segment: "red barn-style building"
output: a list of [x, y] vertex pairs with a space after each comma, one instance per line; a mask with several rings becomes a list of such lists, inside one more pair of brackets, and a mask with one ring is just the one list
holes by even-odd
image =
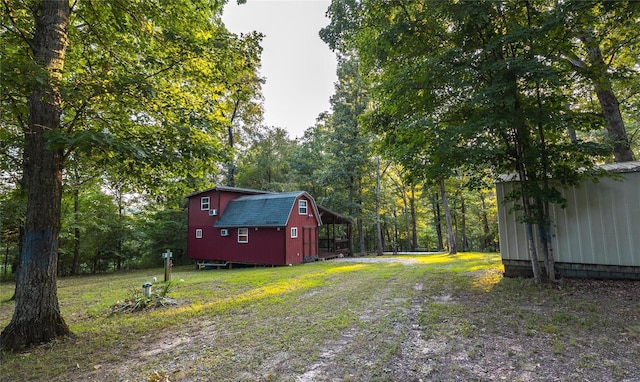
[[[306, 192], [273, 193], [239, 188], [218, 186], [214, 188], [188, 195], [188, 232], [187, 255], [201, 265], [208, 264], [216, 264], [220, 265], [233, 264], [287, 265], [316, 260], [321, 256], [319, 233], [322, 224], [321, 213], [313, 198]], [[347, 225], [350, 233], [351, 221], [323, 208], [321, 212], [329, 217], [333, 225], [336, 221]], [[329, 235], [329, 230], [323, 242], [334, 243], [333, 247], [322, 250], [325, 256], [331, 248], [335, 253], [335, 243], [346, 240], [336, 237], [334, 228], [333, 235]]]

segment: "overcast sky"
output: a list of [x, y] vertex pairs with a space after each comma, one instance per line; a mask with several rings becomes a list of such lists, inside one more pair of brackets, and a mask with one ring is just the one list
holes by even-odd
[[329, 19], [324, 16], [331, 1], [313, 0], [248, 0], [246, 4], [238, 5], [236, 0], [230, 0], [224, 9], [223, 20], [230, 32], [239, 33], [255, 30], [264, 33], [261, 75], [267, 79], [263, 89], [265, 113], [265, 125], [281, 127], [288, 130], [291, 138], [300, 137], [307, 128], [314, 125], [319, 114], [330, 109], [329, 100], [334, 91], [334, 84], [336, 80], [336, 56], [319, 37], [318, 31], [329, 23]]

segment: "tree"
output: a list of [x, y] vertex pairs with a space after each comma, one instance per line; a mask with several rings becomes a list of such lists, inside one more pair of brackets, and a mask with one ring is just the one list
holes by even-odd
[[3, 279], [7, 279], [10, 268], [12, 273], [16, 273], [17, 269], [20, 240], [24, 224], [25, 209], [26, 205], [24, 195], [20, 189], [14, 188], [2, 188], [0, 195], [0, 255], [2, 267], [2, 271], [1, 275]]
[[136, 241], [144, 248], [139, 248], [143, 255], [141, 260], [143, 265], [160, 266], [162, 263], [160, 254], [166, 251], [167, 248], [171, 248], [173, 254], [173, 261], [175, 265], [186, 264], [187, 230], [187, 210], [176, 205], [148, 205], [144, 212], [137, 216], [136, 220], [140, 226], [139, 230], [142, 236]]
[[[69, 273], [72, 275], [78, 274], [80, 262], [81, 233], [84, 231], [81, 222], [83, 215], [81, 208], [81, 195], [82, 191], [96, 184], [99, 176], [97, 169], [90, 172], [86, 165], [82, 167], [81, 159], [76, 156], [71, 156], [67, 158], [67, 168], [65, 180], [65, 185], [72, 196], [72, 202], [71, 223], [66, 225], [74, 232], [71, 235], [73, 244], [72, 257]], [[65, 225], [63, 217], [63, 230]], [[61, 248], [59, 254], [64, 252]]]
[[299, 189], [308, 191], [312, 195], [319, 204], [334, 208], [338, 206], [329, 204], [332, 190], [329, 184], [325, 184], [327, 176], [328, 170], [327, 164], [330, 156], [329, 148], [329, 138], [331, 118], [330, 113], [326, 112], [318, 116], [316, 120], [316, 124], [305, 131], [303, 137], [299, 138], [292, 154], [292, 158], [291, 167]]
[[35, 4], [33, 10], [35, 27], [32, 38], [24, 38], [32, 53], [36, 72], [28, 104], [28, 118], [25, 135], [23, 178], [27, 191], [27, 206], [20, 267], [16, 283], [16, 306], [12, 320], [0, 335], [0, 349], [17, 349], [27, 345], [46, 342], [56, 337], [70, 334], [70, 330], [61, 315], [58, 303], [56, 283], [57, 261], [57, 243], [60, 226], [60, 211], [62, 187], [63, 150], [49, 147], [45, 134], [61, 130], [62, 102], [58, 82], [62, 79], [67, 41], [67, 31], [70, 13], [69, 1], [63, 0], [51, 0]]
[[8, 75], [2, 70], [2, 106], [9, 105], [7, 118], [3, 117], [2, 128], [19, 133], [20, 139], [9, 153], [22, 152], [22, 182], [27, 194], [27, 210], [16, 290], [16, 307], [12, 320], [0, 336], [0, 349], [19, 349], [70, 333], [60, 314], [56, 290], [56, 273], [64, 161], [73, 152], [82, 152], [99, 167], [126, 174], [132, 187], [149, 190], [152, 195], [181, 190], [183, 186], [211, 171], [228, 151], [222, 140], [229, 119], [214, 105], [226, 92], [224, 78], [234, 71], [237, 61], [226, 60], [236, 54], [238, 37], [228, 33], [220, 21], [222, 3], [182, 0], [168, 3], [155, 1], [134, 2], [96, 1], [76, 2], [72, 10], [67, 0], [35, 1], [26, 6], [20, 2], [3, 0], [4, 11], [1, 16], [2, 55], [12, 69]]
[[[488, 174], [517, 172], [520, 187], [511, 197], [519, 201], [531, 243], [530, 254], [536, 280], [542, 281], [533, 230], [536, 226], [540, 231], [542, 259], [546, 265], [546, 277], [552, 280], [555, 274], [549, 238], [549, 203], [564, 203], [558, 190], [599, 172], [593, 167], [601, 154], [600, 146], [592, 142], [570, 140], [566, 133], [575, 121], [587, 121], [581, 111], [566, 107], [574, 104], [572, 71], [545, 58], [559, 53], [559, 44], [550, 43], [545, 34], [566, 22], [541, 10], [553, 10], [553, 4], [543, 1], [536, 4], [537, 8], [527, 1], [477, 2], [405, 2], [333, 1], [329, 11], [333, 21], [322, 33], [330, 46], [356, 51], [371, 84], [372, 110], [367, 117], [367, 125], [383, 137], [388, 155], [396, 159], [417, 179], [438, 182], [442, 191], [445, 179], [458, 174], [465, 174], [473, 184]], [[593, 124], [582, 123], [582, 128], [594, 128]]]
[[291, 165], [291, 158], [296, 142], [289, 139], [287, 131], [281, 128], [267, 128], [244, 154], [238, 167], [237, 184], [240, 187], [282, 192], [283, 191], [294, 191], [295, 187], [295, 179], [293, 179], [290, 167]]
[[[375, 190], [376, 169], [373, 156], [373, 136], [361, 126], [360, 118], [366, 110], [369, 101], [367, 89], [360, 74], [360, 62], [356, 56], [345, 55], [339, 58], [337, 73], [338, 81], [335, 87], [335, 92], [330, 101], [332, 106], [331, 129], [328, 135], [328, 149], [331, 154], [328, 163], [327, 182], [332, 184], [332, 186], [345, 191], [347, 199], [342, 201], [346, 208], [348, 216], [354, 217], [356, 221], [360, 253], [364, 254], [366, 249], [365, 240], [365, 211], [363, 207], [365, 203], [365, 198], [369, 198], [373, 201], [377, 196], [376, 192], [369, 193], [365, 190]], [[380, 230], [376, 229], [376, 245], [378, 252], [382, 250]], [[345, 194], [337, 193], [336, 196]]]
[[[402, 210], [404, 217], [404, 224], [406, 232], [406, 248], [410, 250], [416, 250], [418, 246], [416, 207], [416, 186], [413, 184], [407, 184], [405, 174], [400, 166], [391, 165], [386, 178], [392, 185], [393, 192], [402, 200]], [[400, 239], [396, 236], [395, 240], [396, 242]]]
[[640, 53], [640, 33], [637, 28], [637, 20], [640, 15], [640, 3], [633, 1], [568, 1], [552, 11], [559, 13], [557, 17], [568, 22], [560, 24], [562, 41], [566, 42], [559, 55], [553, 58], [564, 60], [572, 66], [579, 77], [591, 85], [601, 107], [601, 114], [606, 122], [606, 129], [612, 148], [613, 155], [616, 162], [635, 160], [621, 110], [619, 98], [616, 94], [627, 93], [627, 97], [638, 94], [638, 75], [637, 58]]
[[259, 44], [262, 38], [261, 34], [254, 32], [245, 36], [236, 42], [240, 45], [238, 50], [237, 64], [233, 66], [237, 69], [228, 76], [227, 81], [228, 93], [221, 101], [220, 107], [228, 121], [227, 132], [228, 144], [231, 151], [231, 157], [227, 164], [226, 184], [231, 187], [235, 186], [236, 157], [238, 134], [245, 135], [251, 135], [251, 130], [256, 129], [262, 120], [261, 87], [265, 80], [260, 78], [257, 73], [259, 66], [261, 49]]

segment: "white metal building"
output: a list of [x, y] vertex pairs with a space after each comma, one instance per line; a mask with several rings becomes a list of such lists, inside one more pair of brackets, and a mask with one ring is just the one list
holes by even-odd
[[[553, 252], [559, 272], [565, 277], [617, 278], [640, 279], [640, 161], [603, 165], [606, 170], [619, 175], [619, 179], [602, 178], [598, 183], [586, 182], [579, 187], [574, 187], [564, 190], [563, 194], [567, 201], [567, 206], [564, 210], [558, 205], [551, 206]], [[531, 270], [524, 225], [517, 222], [516, 212], [509, 213], [513, 204], [502, 202], [504, 198], [513, 188], [516, 183], [508, 181], [500, 181], [495, 184], [497, 194], [500, 248], [506, 276], [531, 275]]]

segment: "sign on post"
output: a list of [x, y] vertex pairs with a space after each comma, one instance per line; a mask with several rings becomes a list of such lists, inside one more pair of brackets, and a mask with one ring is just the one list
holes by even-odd
[[166, 252], [162, 254], [164, 261], [164, 281], [166, 282], [171, 281], [171, 263], [172, 253], [168, 248]]

